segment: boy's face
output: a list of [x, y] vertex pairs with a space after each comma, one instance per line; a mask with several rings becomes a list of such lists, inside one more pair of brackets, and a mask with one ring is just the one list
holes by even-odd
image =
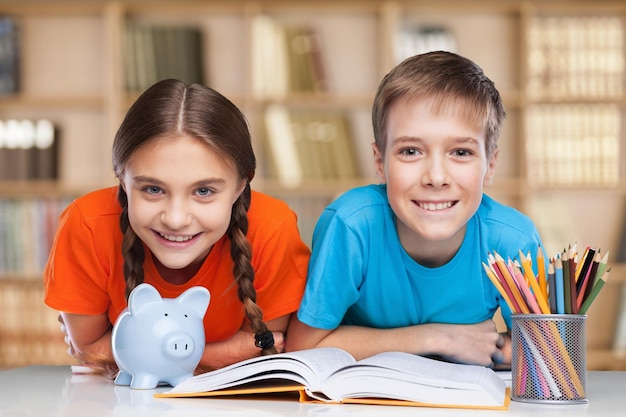
[[432, 112], [432, 100], [400, 100], [391, 107], [387, 121], [387, 144], [383, 154], [374, 144], [374, 154], [377, 173], [382, 183], [386, 183], [389, 202], [397, 217], [397, 229], [404, 248], [417, 261], [427, 266], [439, 266], [450, 260], [463, 242], [466, 224], [480, 206], [484, 187], [490, 186], [495, 170], [496, 154], [488, 159], [485, 148], [485, 129], [469, 122], [460, 111], [462, 102], [450, 105], [437, 114]]

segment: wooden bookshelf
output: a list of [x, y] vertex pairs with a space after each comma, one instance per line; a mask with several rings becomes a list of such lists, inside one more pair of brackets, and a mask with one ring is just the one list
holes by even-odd
[[[243, 110], [249, 120], [259, 167], [252, 187], [286, 199], [298, 210], [306, 240], [324, 204], [353, 186], [375, 182], [370, 145], [373, 139], [370, 117], [372, 99], [379, 80], [395, 65], [394, 45], [395, 33], [406, 25], [435, 25], [446, 28], [455, 36], [457, 52], [476, 61], [494, 81], [501, 92], [508, 113], [500, 143], [501, 149], [495, 184], [487, 193], [547, 224], [547, 233], [562, 244], [597, 245], [616, 254], [622, 227], [626, 227], [626, 174], [621, 170], [615, 184], [609, 186], [583, 185], [540, 186], [528, 180], [525, 119], [533, 106], [549, 104], [589, 105], [610, 104], [618, 109], [622, 126], [618, 142], [618, 166], [626, 166], [625, 92], [605, 97], [589, 96], [539, 96], [528, 94], [529, 29], [537, 18], [598, 16], [618, 18], [626, 29], [626, 3], [619, 0], [551, 0], [319, 0], [101, 0], [1, 0], [0, 15], [11, 15], [20, 26], [21, 90], [17, 95], [0, 96], [0, 119], [44, 117], [54, 121], [61, 129], [60, 179], [56, 182], [0, 183], [0, 199], [65, 198], [115, 183], [109, 156], [113, 136], [126, 110], [138, 94], [125, 91], [124, 30], [127, 22], [173, 25], [183, 23], [195, 24], [203, 30], [205, 82], [231, 99]], [[296, 109], [335, 108], [349, 112], [354, 150], [362, 173], [357, 179], [330, 182], [306, 181], [294, 188], [284, 187], [273, 174], [263, 118], [266, 107], [277, 104]], [[320, 92], [290, 93], [277, 97], [255, 95], [253, 81], [255, 68], [252, 27], [256, 17], [262, 14], [282, 23], [311, 25], [319, 37], [328, 90]], [[589, 314], [590, 367], [595, 367], [597, 357], [611, 357], [612, 332], [618, 307], [617, 289], [625, 283], [626, 269], [620, 264], [612, 275], [610, 287]], [[573, 227], [555, 228], [565, 218]], [[626, 370], [623, 360], [608, 361]], [[2, 277], [0, 287], [11, 281], [10, 277]], [[548, 217], [546, 206], [558, 214]], [[24, 279], [24, 286], [32, 285], [32, 280]]]

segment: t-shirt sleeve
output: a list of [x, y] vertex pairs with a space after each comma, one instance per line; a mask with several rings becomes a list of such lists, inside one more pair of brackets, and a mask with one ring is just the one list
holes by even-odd
[[359, 291], [363, 277], [365, 250], [364, 243], [354, 231], [349, 228], [340, 216], [332, 209], [326, 209], [322, 214], [315, 228], [311, 258], [309, 266], [308, 279], [303, 299], [298, 314], [299, 320], [312, 327], [331, 330], [339, 326], [350, 307], [358, 301]]
[[97, 253], [94, 234], [85, 221], [77, 205], [72, 202], [60, 216], [59, 224], [43, 276], [45, 292], [45, 303], [49, 306], [60, 311], [79, 314], [101, 314], [106, 312], [109, 303], [106, 288], [108, 273], [98, 258]]
[[282, 216], [277, 217], [275, 213], [269, 218], [256, 231], [252, 242], [253, 252], [253, 265], [255, 269], [254, 285], [257, 293], [257, 303], [262, 310], [264, 320], [268, 321], [295, 312], [299, 307], [306, 281], [308, 263], [310, 255], [310, 250], [300, 237], [296, 216], [290, 209], [285, 209]]

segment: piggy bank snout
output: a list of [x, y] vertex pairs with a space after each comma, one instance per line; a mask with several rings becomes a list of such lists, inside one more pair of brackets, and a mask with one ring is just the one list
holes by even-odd
[[189, 356], [193, 353], [195, 348], [195, 344], [193, 338], [186, 334], [177, 332], [165, 338], [163, 345], [164, 352], [167, 356], [178, 359], [184, 358]]

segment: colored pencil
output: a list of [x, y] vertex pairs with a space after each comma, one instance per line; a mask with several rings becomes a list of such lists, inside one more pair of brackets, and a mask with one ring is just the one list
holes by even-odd
[[538, 281], [542, 292], [545, 299], [548, 300], [548, 281], [546, 278], [546, 269], [544, 257], [542, 247], [538, 246], [536, 258], [537, 263], [538, 277]]
[[583, 302], [579, 310], [579, 314], [585, 314], [588, 310], [592, 303], [598, 295], [598, 294], [605, 284], [609, 276], [611, 268], [609, 266], [597, 282], [595, 282], [591, 291], [589, 295]]
[[557, 312], [556, 284], [556, 277], [554, 265], [552, 259], [548, 265], [548, 281], [547, 285], [548, 289], [548, 298], [549, 302], [550, 310], [552, 314], [556, 314]]
[[555, 287], [556, 292], [557, 310], [557, 314], [565, 314], [565, 293], [563, 271], [561, 257], [558, 253], [554, 260], [556, 286]]

